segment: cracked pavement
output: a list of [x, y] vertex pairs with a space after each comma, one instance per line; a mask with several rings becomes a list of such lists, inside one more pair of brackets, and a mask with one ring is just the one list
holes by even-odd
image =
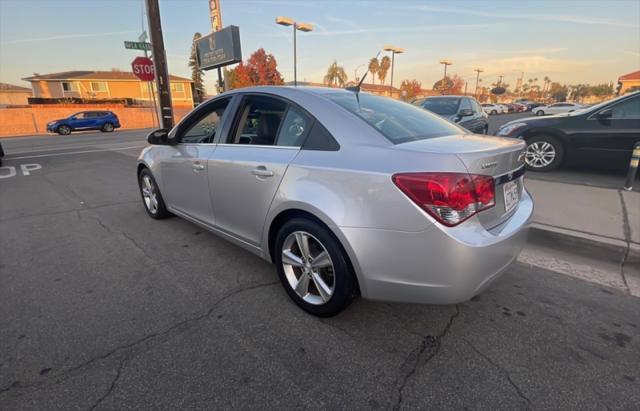
[[[621, 292], [523, 264], [515, 264], [501, 280], [473, 300], [457, 306], [428, 306], [395, 304], [357, 300], [342, 315], [324, 320], [308, 316], [289, 301], [271, 265], [179, 218], [157, 221], [146, 217], [136, 190], [135, 151], [108, 151], [38, 159], [43, 168], [30, 176], [0, 179], [0, 410], [217, 409], [221, 408], [402, 409], [633, 409], [640, 401], [640, 300]], [[140, 141], [139, 135], [118, 132], [99, 140]]]

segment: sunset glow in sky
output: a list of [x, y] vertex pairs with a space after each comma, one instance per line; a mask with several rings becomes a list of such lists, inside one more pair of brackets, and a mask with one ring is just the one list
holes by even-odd
[[[387, 43], [406, 49], [406, 53], [396, 57], [395, 81], [416, 78], [429, 88], [442, 74], [441, 59], [446, 58], [454, 63], [448, 71], [469, 80], [476, 78], [472, 68], [482, 67], [485, 83], [494, 82], [500, 73], [510, 85], [524, 72], [524, 78], [549, 76], [553, 80], [571, 84], [615, 81], [619, 75], [640, 69], [640, 0], [567, 1], [362, 1], [313, 1], [221, 0], [224, 25], [238, 25], [240, 29], [244, 59], [260, 47], [273, 54], [286, 81], [293, 80], [291, 29], [276, 25], [275, 16], [283, 15], [316, 25], [314, 32], [298, 34], [298, 79], [319, 82], [334, 59], [353, 77], [356, 69], [361, 77], [366, 66], [362, 66]], [[135, 40], [141, 32], [143, 0], [84, 0], [68, 1], [0, 0], [0, 82], [29, 86], [21, 78], [36, 72], [41, 74], [71, 70], [130, 70], [130, 62], [138, 53], [123, 47], [123, 40]], [[194, 31], [210, 32], [207, 0], [161, 0], [160, 4], [170, 73], [190, 77], [187, 61]], [[214, 72], [205, 76], [208, 90], [213, 90]]]

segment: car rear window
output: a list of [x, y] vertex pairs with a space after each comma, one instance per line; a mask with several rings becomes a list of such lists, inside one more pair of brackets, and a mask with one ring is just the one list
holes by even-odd
[[357, 116], [373, 127], [394, 144], [439, 137], [455, 134], [465, 133], [465, 131], [442, 118], [425, 110], [411, 104], [388, 98], [365, 93], [332, 93], [324, 95], [329, 99]]
[[452, 115], [457, 113], [460, 102], [459, 98], [437, 98], [429, 98], [424, 102], [423, 107], [428, 110], [441, 115]]

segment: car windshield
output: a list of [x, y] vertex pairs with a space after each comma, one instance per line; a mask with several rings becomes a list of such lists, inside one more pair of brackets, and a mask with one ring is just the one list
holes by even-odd
[[425, 100], [423, 107], [428, 110], [441, 115], [452, 115], [457, 113], [460, 102], [460, 98], [430, 98]]
[[464, 130], [429, 112], [413, 105], [388, 98], [364, 93], [337, 93], [325, 94], [329, 99], [362, 119], [381, 133], [394, 144], [464, 133]]

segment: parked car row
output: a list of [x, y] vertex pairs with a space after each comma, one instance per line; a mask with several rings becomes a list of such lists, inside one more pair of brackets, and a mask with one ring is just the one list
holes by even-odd
[[562, 102], [558, 103], [536, 107], [531, 110], [533, 114], [537, 116], [541, 116], [551, 114], [555, 114], [571, 112], [580, 109], [587, 107], [576, 103]]

